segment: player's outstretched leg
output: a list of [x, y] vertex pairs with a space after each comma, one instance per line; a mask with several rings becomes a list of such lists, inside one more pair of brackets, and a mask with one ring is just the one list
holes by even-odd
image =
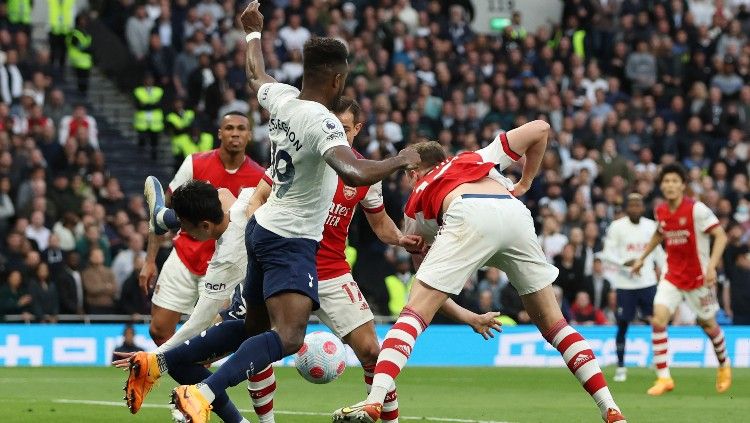
[[719, 365], [717, 372], [716, 385], [717, 392], [722, 393], [729, 389], [732, 383], [732, 378], [730, 361], [726, 353], [726, 346], [724, 333], [720, 326], [716, 324], [715, 319], [706, 322], [700, 321], [698, 322], [702, 327], [707, 336], [711, 339]]
[[[380, 417], [383, 423], [398, 423], [399, 411], [398, 398], [395, 383], [385, 396]], [[376, 364], [370, 364], [368, 365], [363, 365], [364, 377], [365, 383], [367, 387], [367, 393], [370, 394], [372, 387]]]
[[149, 231], [159, 235], [163, 235], [169, 230], [175, 230], [180, 229], [180, 222], [174, 210], [165, 206], [165, 197], [162, 185], [156, 177], [152, 176], [147, 176], [144, 187], [144, 195], [147, 203], [149, 214]]
[[547, 286], [539, 291], [521, 296], [526, 311], [542, 333], [545, 339], [559, 351], [568, 367], [599, 407], [603, 420], [608, 423], [625, 423], [626, 421], [610, 392], [597, 360], [588, 342], [573, 328], [567, 324], [558, 306], [551, 286]]
[[616, 346], [616, 350], [618, 363], [615, 375], [613, 379], [616, 382], [625, 382], [627, 379], [627, 368], [625, 367], [624, 360], [626, 340], [626, 334], [629, 326], [629, 322], [625, 320], [617, 320]]
[[248, 378], [248, 391], [255, 411], [260, 423], [274, 423], [273, 400], [276, 388], [276, 381], [273, 367], [270, 365], [258, 373]]
[[[354, 405], [336, 410], [333, 417], [334, 421], [349, 421], [373, 423], [379, 420], [383, 411], [383, 405], [395, 379], [403, 368], [411, 353], [418, 337], [428, 326], [427, 321], [409, 307], [405, 307], [396, 322], [387, 334], [378, 357], [372, 384], [372, 388], [366, 400]], [[437, 307], [443, 303], [439, 301]], [[420, 283], [417, 281], [414, 286]]]

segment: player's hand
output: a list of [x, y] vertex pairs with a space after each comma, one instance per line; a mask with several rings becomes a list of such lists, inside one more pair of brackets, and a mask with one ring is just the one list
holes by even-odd
[[140, 272], [139, 277], [139, 285], [141, 289], [144, 296], [148, 296], [149, 290], [153, 288], [153, 284], [156, 278], [157, 271], [155, 262], [145, 262]]
[[425, 246], [424, 240], [421, 236], [417, 235], [405, 235], [400, 237], [398, 241], [399, 246], [403, 247], [405, 249], [410, 253], [415, 254], [421, 253]]
[[403, 149], [398, 153], [398, 157], [402, 158], [404, 160], [404, 164], [407, 168], [416, 166], [421, 163], [421, 159], [419, 154], [413, 149], [408, 147]]
[[493, 329], [499, 333], [502, 331], [501, 327], [502, 325], [496, 318], [500, 316], [501, 312], [488, 312], [481, 315], [476, 315], [471, 324], [470, 325], [474, 331], [476, 333], [480, 334], [486, 340], [494, 338]]
[[263, 22], [264, 18], [259, 9], [259, 1], [255, 0], [248, 4], [248, 5], [242, 13], [240, 18], [243, 28], [246, 33], [257, 32], [261, 32], [263, 28]]
[[717, 273], [715, 268], [713, 267], [708, 267], [705, 276], [704, 284], [709, 287], [715, 285], [717, 281]]
[[530, 189], [531, 183], [530, 181], [526, 181], [522, 179], [514, 185], [513, 194], [515, 197], [519, 197], [524, 195]]
[[126, 371], [129, 369], [130, 361], [131, 357], [137, 353], [134, 352], [114, 352], [113, 354], [118, 357], [121, 357], [118, 359], [113, 361], [112, 364], [114, 367], [122, 369]]
[[642, 267], [644, 263], [642, 262], [644, 261], [639, 258], [633, 262], [631, 271], [631, 275], [640, 275], [640, 270]]

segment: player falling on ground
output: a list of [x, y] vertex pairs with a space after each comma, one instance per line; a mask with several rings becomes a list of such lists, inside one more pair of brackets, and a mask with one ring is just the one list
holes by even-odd
[[419, 155], [411, 150], [404, 150], [396, 157], [381, 161], [359, 160], [348, 145], [342, 125], [330, 111], [341, 96], [348, 72], [347, 49], [340, 41], [330, 38], [314, 38], [305, 43], [302, 91], [276, 81], [265, 73], [260, 42], [263, 20], [257, 1], [252, 1], [241, 15], [242, 24], [248, 34], [247, 69], [249, 85], [257, 94], [260, 105], [271, 112], [270, 129], [273, 186], [268, 202], [256, 209], [246, 229], [246, 245], [248, 256], [248, 273], [244, 292], [248, 307], [245, 321], [228, 321], [210, 328], [205, 334], [165, 353], [159, 364], [169, 368], [170, 362], [195, 363], [234, 351], [233, 355], [212, 375], [197, 385], [183, 385], [174, 389], [172, 397], [177, 411], [194, 423], [206, 422], [213, 402], [229, 401], [225, 390], [258, 373], [272, 363], [298, 351], [302, 345], [310, 313], [319, 308], [317, 272], [315, 258], [337, 182], [336, 173], [350, 186], [371, 185], [396, 171], [419, 162]]
[[[705, 204], [686, 196], [686, 171], [680, 164], [670, 164], [663, 167], [659, 176], [660, 188], [666, 201], [655, 208], [655, 218], [658, 225], [647, 248], [633, 265], [633, 273], [638, 275], [648, 255], [658, 245], [665, 241], [666, 261], [666, 270], [662, 276], [655, 293], [652, 323], [652, 341], [654, 361], [656, 367], [657, 379], [647, 394], [658, 396], [674, 389], [675, 384], [671, 377], [667, 362], [668, 340], [666, 328], [677, 307], [684, 299], [689, 307], [696, 313], [698, 323], [712, 342], [719, 364], [716, 381], [716, 389], [719, 393], [724, 392], [731, 386], [732, 380], [729, 356], [727, 358], [724, 332], [714, 319], [719, 308], [713, 288], [717, 278], [716, 270], [727, 243], [727, 237], [717, 218]], [[714, 242], [711, 248], [711, 236]]]
[[626, 201], [626, 216], [616, 220], [609, 226], [604, 241], [604, 248], [600, 258], [614, 268], [610, 275], [610, 280], [616, 289], [617, 301], [616, 317], [617, 321], [616, 348], [618, 364], [613, 381], [624, 382], [628, 378], [624, 360], [626, 343], [626, 334], [630, 323], [636, 316], [636, 311], [640, 311], [640, 317], [649, 320], [653, 312], [653, 301], [656, 290], [657, 277], [656, 270], [663, 268], [663, 251], [659, 245], [653, 253], [646, 256], [645, 272], [640, 275], [631, 275], [631, 267], [649, 243], [657, 225], [653, 220], [643, 217], [644, 208], [643, 197], [637, 193], [630, 193]]
[[[410, 228], [406, 233], [419, 233], [428, 243], [434, 236], [434, 241], [419, 268], [407, 306], [386, 336], [376, 366], [372, 390], [365, 401], [334, 411], [334, 421], [374, 422], [380, 419], [383, 401], [388, 389], [405, 365], [420, 334], [427, 328], [435, 313], [450, 295], [460, 293], [468, 277], [484, 265], [502, 268], [520, 295], [527, 312], [544, 336], [562, 355], [570, 370], [596, 402], [605, 421], [610, 423], [626, 421], [612, 397], [591, 347], [577, 331], [567, 324], [556, 301], [551, 285], [559, 271], [547, 262], [537, 239], [531, 214], [524, 204], [511, 195], [511, 189], [518, 195], [525, 193], [538, 170], [546, 147], [549, 125], [542, 121], [535, 121], [498, 136], [488, 147], [477, 152], [464, 153], [447, 160], [441, 145], [435, 142], [420, 143], [414, 147], [421, 155], [421, 165], [413, 167], [407, 172], [413, 191], [407, 203], [405, 212]], [[526, 157], [521, 180], [515, 187], [495, 169], [497, 163], [503, 168], [507, 156], [517, 161], [524, 152]]]
[[[320, 249], [317, 258], [320, 281], [319, 292], [322, 307], [316, 313], [329, 328], [353, 348], [365, 371], [365, 381], [369, 388], [372, 378], [372, 371], [379, 352], [379, 346], [374, 327], [374, 318], [351, 275], [344, 253], [348, 229], [356, 205], [360, 203], [367, 212], [367, 218], [376, 234], [385, 242], [413, 249], [421, 249], [421, 238], [414, 236], [404, 236], [384, 211], [380, 183], [361, 188], [349, 188], [340, 181], [326, 223]], [[217, 248], [206, 275], [205, 291], [190, 318], [170, 340], [158, 348], [155, 353], [162, 353], [206, 329], [221, 305], [244, 278], [247, 261], [244, 239], [245, 211], [250, 190], [244, 189], [235, 203], [231, 204], [234, 199], [225, 189], [218, 191], [209, 185], [198, 181], [190, 181], [177, 190], [173, 198], [174, 207], [179, 220], [171, 219], [172, 224], [182, 223], [182, 229], [199, 239], [217, 239]], [[250, 396], [261, 423], [273, 422], [273, 397], [275, 390], [275, 377], [270, 366], [249, 379]], [[138, 353], [132, 362], [143, 368], [153, 367], [149, 378], [137, 378], [132, 370], [128, 383], [139, 401], [138, 408], [152, 385], [160, 375], [156, 354]], [[500, 327], [493, 319], [500, 313], [487, 313], [481, 316], [451, 304], [446, 313], [456, 320], [467, 324], [486, 338], [493, 335], [489, 332]], [[342, 98], [335, 111], [344, 127], [350, 145], [361, 128], [359, 105], [352, 100]], [[244, 318], [246, 304], [236, 292], [231, 309], [222, 312], [223, 320]], [[398, 421], [398, 402], [394, 389], [385, 404], [387, 421]], [[271, 189], [263, 180], [258, 186], [259, 196], [265, 201]], [[174, 365], [167, 370], [177, 380], [184, 371], [181, 366]], [[127, 367], [132, 353], [113, 363], [119, 367]], [[218, 213], [219, 198], [225, 213]], [[157, 225], [164, 227], [166, 223], [157, 218]], [[210, 199], [212, 206], [208, 207], [202, 199]], [[160, 216], [170, 214], [168, 210], [156, 213]]]
[[[176, 326], [183, 314], [190, 314], [199, 297], [200, 289], [200, 279], [206, 274], [208, 263], [214, 253], [215, 241], [199, 242], [183, 232], [178, 232], [173, 242], [174, 248], [165, 262], [158, 277], [152, 299], [150, 334], [157, 346], [162, 344], [174, 334]], [[219, 148], [208, 152], [192, 154], [185, 159], [168, 187], [171, 192], [186, 181], [194, 178], [205, 180], [218, 188], [226, 188], [235, 196], [239, 195], [241, 187], [255, 187], [264, 176], [264, 169], [245, 155], [245, 150], [250, 138], [250, 125], [247, 117], [239, 112], [231, 112], [223, 116], [218, 134], [221, 144]], [[155, 261], [161, 238], [167, 231], [154, 226], [151, 219], [146, 260], [138, 279], [146, 295], [156, 276], [156, 266]], [[150, 208], [157, 201], [152, 179], [146, 180], [145, 195]]]

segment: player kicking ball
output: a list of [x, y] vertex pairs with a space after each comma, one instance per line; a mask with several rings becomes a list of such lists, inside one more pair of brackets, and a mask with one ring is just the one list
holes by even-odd
[[657, 268], [663, 269], [663, 249], [658, 245], [653, 253], [646, 256], [645, 272], [639, 275], [632, 275], [631, 267], [647, 247], [657, 226], [653, 220], [643, 217], [644, 205], [642, 196], [637, 193], [630, 193], [626, 199], [626, 216], [616, 220], [609, 226], [604, 241], [604, 248], [600, 258], [616, 268], [611, 274], [610, 279], [616, 289], [617, 301], [616, 318], [617, 322], [616, 349], [618, 364], [613, 381], [624, 382], [627, 378], [627, 369], [624, 362], [627, 330], [638, 310], [643, 318], [650, 319], [653, 312], [653, 300], [656, 292]]
[[[450, 295], [459, 294], [469, 276], [485, 265], [503, 269], [520, 295], [526, 310], [543, 335], [562, 355], [570, 370], [594, 399], [606, 423], [622, 423], [626, 421], [612, 397], [593, 352], [582, 336], [565, 321], [550, 286], [559, 271], [547, 262], [537, 239], [530, 211], [510, 193], [512, 189], [518, 196], [526, 192], [538, 170], [546, 147], [549, 125], [542, 121], [534, 121], [497, 137], [489, 146], [476, 152], [463, 153], [451, 159], [447, 158], [441, 145], [435, 142], [423, 142], [412, 147], [420, 154], [421, 164], [410, 168], [407, 174], [413, 190], [405, 209], [408, 232], [420, 234], [428, 242], [435, 239], [418, 270], [408, 303], [385, 339], [376, 366], [372, 390], [365, 401], [334, 411], [333, 421], [377, 422], [381, 417], [382, 405], [389, 388], [405, 365], [419, 336], [427, 327], [437, 311]], [[525, 152], [526, 158], [521, 179], [515, 187], [495, 169], [496, 164], [507, 168], [507, 158], [518, 160]]]
[[[162, 374], [157, 368], [157, 354], [162, 354], [206, 329], [230, 295], [245, 277], [247, 257], [244, 241], [244, 227], [247, 222], [246, 211], [253, 189], [244, 189], [237, 200], [226, 190], [217, 190], [205, 182], [193, 180], [186, 183], [175, 192], [173, 199], [174, 211], [158, 206], [156, 225], [164, 229], [182, 229], [197, 239], [217, 239], [217, 249], [210, 263], [205, 280], [204, 291], [190, 318], [172, 338], [152, 353], [138, 353], [131, 361], [145, 368], [154, 367], [151, 379], [138, 379], [133, 369], [128, 383], [141, 401], [132, 404], [139, 408], [147, 389]], [[364, 208], [372, 228], [384, 242], [412, 249], [421, 249], [421, 239], [417, 236], [404, 236], [384, 211], [380, 182], [368, 187], [350, 188], [340, 181], [330, 210], [317, 258], [321, 307], [315, 314], [339, 337], [353, 348], [365, 371], [365, 383], [371, 383], [374, 366], [379, 350], [372, 314], [351, 275], [344, 253], [346, 238], [355, 207], [359, 204]], [[249, 379], [250, 396], [261, 423], [273, 422], [273, 398], [276, 386], [274, 372], [270, 366]], [[485, 337], [491, 336], [490, 330], [500, 328], [494, 319], [499, 313], [487, 313], [480, 316], [453, 305], [447, 311], [451, 317], [470, 326]], [[344, 127], [350, 145], [361, 128], [359, 104], [352, 100], [343, 97], [334, 111]], [[241, 295], [236, 294], [231, 309], [222, 312], [223, 320], [240, 319], [244, 317], [246, 307]], [[395, 388], [386, 402], [386, 421], [398, 422], [398, 404]], [[182, 365], [168, 368], [169, 374], [182, 383]], [[264, 203], [270, 191], [270, 186], [262, 182], [258, 187], [259, 195]], [[128, 354], [113, 364], [119, 367], [128, 367]], [[175, 211], [179, 221], [171, 216]], [[183, 382], [198, 382], [202, 379]], [[219, 213], [220, 206], [225, 213]]]
[[[716, 390], [721, 393], [729, 389], [732, 382], [730, 360], [727, 356], [724, 333], [715, 318], [719, 308], [713, 288], [717, 278], [716, 270], [727, 243], [727, 237], [717, 218], [705, 204], [686, 196], [686, 171], [680, 164], [670, 164], [663, 167], [659, 176], [661, 191], [666, 201], [655, 208], [655, 215], [658, 225], [647, 248], [633, 265], [633, 273], [638, 274], [649, 254], [665, 240], [665, 245], [667, 269], [657, 287], [655, 296], [652, 323], [652, 346], [657, 379], [647, 394], [657, 396], [673, 390], [675, 385], [670, 373], [667, 361], [668, 341], [666, 328], [678, 305], [684, 300], [697, 316], [697, 322], [712, 342], [719, 365], [716, 381]], [[713, 236], [713, 248], [710, 241]]]

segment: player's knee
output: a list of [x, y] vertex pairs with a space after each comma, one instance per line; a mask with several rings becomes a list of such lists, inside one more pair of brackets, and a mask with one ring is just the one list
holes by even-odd
[[305, 328], [300, 329], [295, 327], [293, 328], [287, 328], [276, 330], [281, 340], [284, 355], [290, 355], [295, 353], [300, 350], [304, 342]]
[[371, 343], [361, 348], [356, 352], [357, 358], [365, 365], [376, 364], [380, 350], [380, 348], [377, 343]]
[[711, 329], [715, 326], [717, 326], [715, 319], [711, 319], [705, 320], [698, 318], [697, 317], [696, 322], [696, 323], [705, 330], [707, 330]]
[[157, 346], [159, 346], [167, 341], [174, 333], [174, 328], [170, 328], [165, 325], [157, 323], [156, 321], [152, 321], [149, 328], [149, 333], [152, 339]]

